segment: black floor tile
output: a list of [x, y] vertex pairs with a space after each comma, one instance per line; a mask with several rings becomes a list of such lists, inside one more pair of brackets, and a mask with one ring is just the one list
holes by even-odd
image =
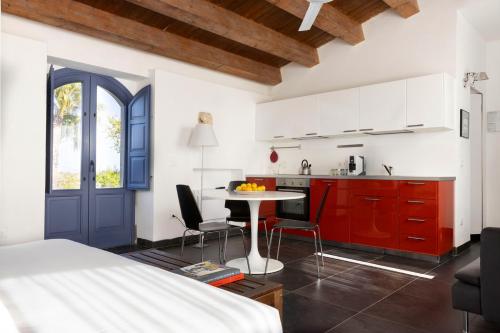
[[[322, 257], [318, 256], [318, 260], [320, 265], [320, 274], [322, 278], [325, 278], [337, 274], [341, 273], [347, 270], [358, 266], [357, 264], [339, 260], [333, 259], [326, 257], [323, 258], [324, 262], [324, 267], [322, 264], [321, 258]], [[291, 262], [286, 264], [286, 266], [294, 269], [299, 270], [306, 272], [312, 272], [317, 271], [316, 256], [308, 256], [308, 257]]]
[[337, 326], [327, 332], [328, 333], [426, 333], [426, 331], [402, 325], [394, 322], [379, 318], [370, 316], [363, 314], [359, 314], [354, 317], [349, 319]]
[[303, 271], [295, 269], [285, 266], [285, 268], [278, 272], [267, 275], [270, 280], [283, 284], [283, 288], [288, 291], [292, 291], [318, 281], [317, 271], [315, 270], [308, 272]]
[[285, 333], [309, 333], [324, 332], [355, 314], [354, 312], [330, 304], [315, 300], [310, 299], [306, 297], [292, 293], [289, 293], [284, 298], [283, 329]]
[[335, 248], [333, 249], [327, 250], [325, 251], [326, 253], [351, 259], [363, 261], [369, 261], [374, 260], [378, 258], [380, 258], [384, 255], [378, 253], [366, 252], [358, 250], [341, 248]]
[[408, 326], [419, 328], [430, 332], [441, 333], [453, 333], [460, 332], [461, 324], [461, 316], [460, 312], [453, 309], [451, 302], [451, 290], [449, 284], [445, 282], [437, 280], [417, 280], [404, 288], [366, 310], [365, 313], [371, 315], [390, 320]]
[[384, 256], [373, 261], [372, 263], [399, 269], [407, 270], [418, 273], [424, 273], [429, 271], [439, 266], [439, 263], [436, 263], [413, 259], [391, 255], [384, 255]]
[[357, 267], [342, 273], [338, 274], [304, 287], [295, 291], [297, 293], [315, 299], [330, 303], [354, 311], [359, 311], [377, 302], [386, 296], [413, 280], [413, 278], [401, 274], [375, 269], [364, 267]]

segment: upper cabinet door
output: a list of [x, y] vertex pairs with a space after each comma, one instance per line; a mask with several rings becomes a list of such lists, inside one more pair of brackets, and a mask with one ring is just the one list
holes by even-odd
[[402, 80], [385, 83], [361, 87], [360, 90], [360, 119], [359, 132], [365, 132], [392, 131], [406, 128], [406, 80]]
[[258, 103], [256, 111], [256, 129], [255, 131], [257, 140], [274, 140], [295, 138], [304, 137], [317, 136], [319, 131], [319, 118], [317, 114], [317, 97], [315, 95], [311, 96], [301, 97], [259, 104]]
[[410, 129], [447, 128], [453, 128], [453, 80], [448, 74], [437, 74], [414, 78], [407, 79], [407, 119], [406, 126]]
[[360, 88], [354, 88], [326, 93], [318, 95], [318, 105], [320, 124], [320, 135], [328, 136], [352, 133], [356, 133], [359, 127], [359, 106], [360, 108], [359, 94]]

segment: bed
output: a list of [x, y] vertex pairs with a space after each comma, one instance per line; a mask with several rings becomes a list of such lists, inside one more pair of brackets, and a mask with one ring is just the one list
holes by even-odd
[[160, 269], [130, 260], [108, 252], [67, 240], [45, 240], [22, 244], [0, 247], [0, 332], [202, 332], [277, 333], [282, 332], [280, 317], [276, 309], [249, 299]]

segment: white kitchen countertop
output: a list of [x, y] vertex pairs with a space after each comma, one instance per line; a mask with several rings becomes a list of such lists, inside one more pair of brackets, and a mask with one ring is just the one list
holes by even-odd
[[433, 181], [455, 181], [457, 177], [423, 176], [405, 176], [395, 175], [391, 176], [385, 175], [376, 175], [354, 176], [342, 176], [320, 175], [309, 175], [287, 174], [250, 174], [245, 177], [264, 178], [297, 178], [320, 179], [337, 179], [360, 180], [394, 180]]

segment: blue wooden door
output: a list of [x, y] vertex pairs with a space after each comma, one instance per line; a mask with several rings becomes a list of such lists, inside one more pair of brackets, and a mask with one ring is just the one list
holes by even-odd
[[55, 71], [53, 81], [53, 94], [49, 104], [49, 117], [48, 121], [49, 137], [46, 207], [46, 238], [66, 238], [101, 248], [106, 248], [131, 244], [134, 239], [134, 192], [127, 189], [126, 168], [126, 150], [127, 107], [133, 96], [119, 82], [112, 78], [66, 69]]

